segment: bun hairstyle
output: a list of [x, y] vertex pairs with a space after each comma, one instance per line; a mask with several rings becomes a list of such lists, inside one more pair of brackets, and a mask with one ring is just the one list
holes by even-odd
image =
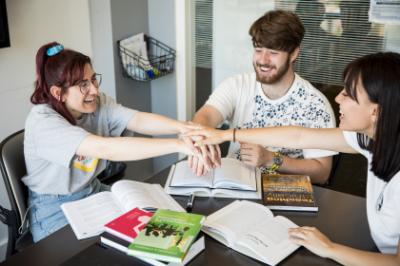
[[63, 45], [57, 42], [51, 42], [40, 47], [36, 55], [36, 73], [35, 88], [33, 93], [31, 96], [31, 102], [34, 104], [48, 104], [72, 124], [76, 125], [76, 121], [65, 105], [61, 100], [56, 98], [51, 94], [50, 89], [53, 85], [61, 88], [61, 97], [69, 87], [77, 85], [84, 78], [84, 70], [86, 63], [91, 65], [91, 61], [89, 57], [81, 53], [68, 49], [64, 49]]

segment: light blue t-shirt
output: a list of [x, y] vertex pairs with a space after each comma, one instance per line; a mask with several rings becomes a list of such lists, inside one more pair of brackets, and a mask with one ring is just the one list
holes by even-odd
[[76, 151], [83, 139], [90, 134], [107, 137], [112, 136], [120, 136], [126, 128], [129, 121], [137, 111], [124, 107], [111, 98], [101, 93], [98, 98], [98, 105], [96, 111], [90, 114], [83, 114], [82, 118], [77, 121], [77, 125], [72, 125], [62, 116], [47, 104], [43, 104], [35, 105], [31, 110], [27, 118], [25, 125], [24, 153], [27, 170], [27, 174], [22, 180], [32, 191], [42, 194], [69, 194], [80, 190], [87, 186], [99, 173], [105, 169], [106, 161], [98, 158], [85, 157], [76, 155]]

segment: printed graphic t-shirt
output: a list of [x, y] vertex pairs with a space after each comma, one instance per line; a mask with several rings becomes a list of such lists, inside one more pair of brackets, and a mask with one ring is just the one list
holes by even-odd
[[77, 125], [72, 125], [62, 116], [48, 105], [46, 104], [35, 105], [31, 110], [26, 120], [25, 127], [24, 152], [27, 170], [27, 174], [22, 180], [31, 190], [41, 194], [69, 194], [80, 190], [88, 185], [99, 173], [105, 169], [106, 161], [101, 159], [81, 156], [76, 156], [76, 151], [83, 139], [90, 134], [108, 137], [111, 136], [120, 136], [125, 129], [129, 121], [137, 111], [122, 106], [106, 95], [100, 93], [97, 109], [94, 113], [88, 114], [83, 114], [81, 118], [77, 121]]
[[[324, 95], [307, 81], [296, 74], [293, 83], [286, 94], [280, 98], [273, 100], [268, 98], [262, 90], [261, 83], [256, 80], [256, 74], [253, 72], [237, 75], [229, 78], [223, 81], [212, 94], [206, 103], [207, 105], [211, 105], [219, 111], [225, 120], [229, 122], [231, 128], [255, 128], [285, 126], [291, 125], [312, 128], [331, 128], [336, 126], [334, 114], [329, 102]], [[279, 151], [283, 154], [295, 158], [315, 158], [329, 156], [336, 154], [336, 152], [312, 149], [287, 149], [276, 147], [265, 147], [271, 151]], [[239, 157], [239, 151], [240, 147], [238, 143], [231, 143], [228, 153], [228, 157]]]

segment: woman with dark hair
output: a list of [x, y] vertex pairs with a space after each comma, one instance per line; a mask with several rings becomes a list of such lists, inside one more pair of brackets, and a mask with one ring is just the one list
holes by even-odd
[[400, 54], [389, 52], [368, 55], [355, 60], [348, 65], [344, 72], [345, 89], [336, 97], [336, 101], [340, 106], [340, 124], [338, 129], [314, 129], [298, 127], [284, 127], [219, 131], [208, 128], [186, 133], [190, 136], [202, 136], [206, 138], [198, 141], [197, 145], [220, 143], [226, 141], [234, 141], [256, 143], [264, 145], [279, 146], [291, 148], [307, 148], [326, 149], [334, 151], [350, 153], [360, 153], [368, 159], [368, 171], [366, 200], [368, 221], [373, 240], [382, 254], [358, 250], [332, 242], [314, 227], [303, 227], [291, 229], [289, 233], [293, 242], [304, 246], [318, 255], [332, 259], [346, 265], [400, 265], [400, 259], [400, 171], [400, 113], [398, 109], [400, 102]]
[[121, 137], [122, 132], [126, 129], [143, 134], [179, 134], [189, 130], [190, 126], [185, 123], [154, 114], [136, 111], [119, 105], [112, 99], [99, 91], [102, 76], [94, 72], [90, 58], [78, 52], [64, 48], [60, 43], [52, 42], [41, 47], [36, 54], [36, 75], [35, 90], [30, 99], [34, 105], [27, 118], [25, 126], [24, 152], [27, 169], [27, 175], [21, 180], [29, 187], [30, 228], [35, 242], [68, 224], [59, 206], [64, 202], [80, 199], [103, 190], [108, 190], [108, 186], [101, 184], [96, 177], [105, 169], [106, 160], [117, 161], [138, 160], [176, 152], [180, 152], [192, 155], [196, 152], [191, 142], [180, 139], [161, 139], [155, 138]]

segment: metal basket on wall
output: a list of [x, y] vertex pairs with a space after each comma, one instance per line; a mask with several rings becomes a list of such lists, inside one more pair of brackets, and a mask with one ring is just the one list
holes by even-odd
[[175, 64], [176, 51], [170, 47], [154, 38], [147, 36], [142, 33], [121, 40], [117, 42], [120, 57], [124, 75], [134, 80], [145, 81], [153, 80], [161, 77], [173, 72]]

